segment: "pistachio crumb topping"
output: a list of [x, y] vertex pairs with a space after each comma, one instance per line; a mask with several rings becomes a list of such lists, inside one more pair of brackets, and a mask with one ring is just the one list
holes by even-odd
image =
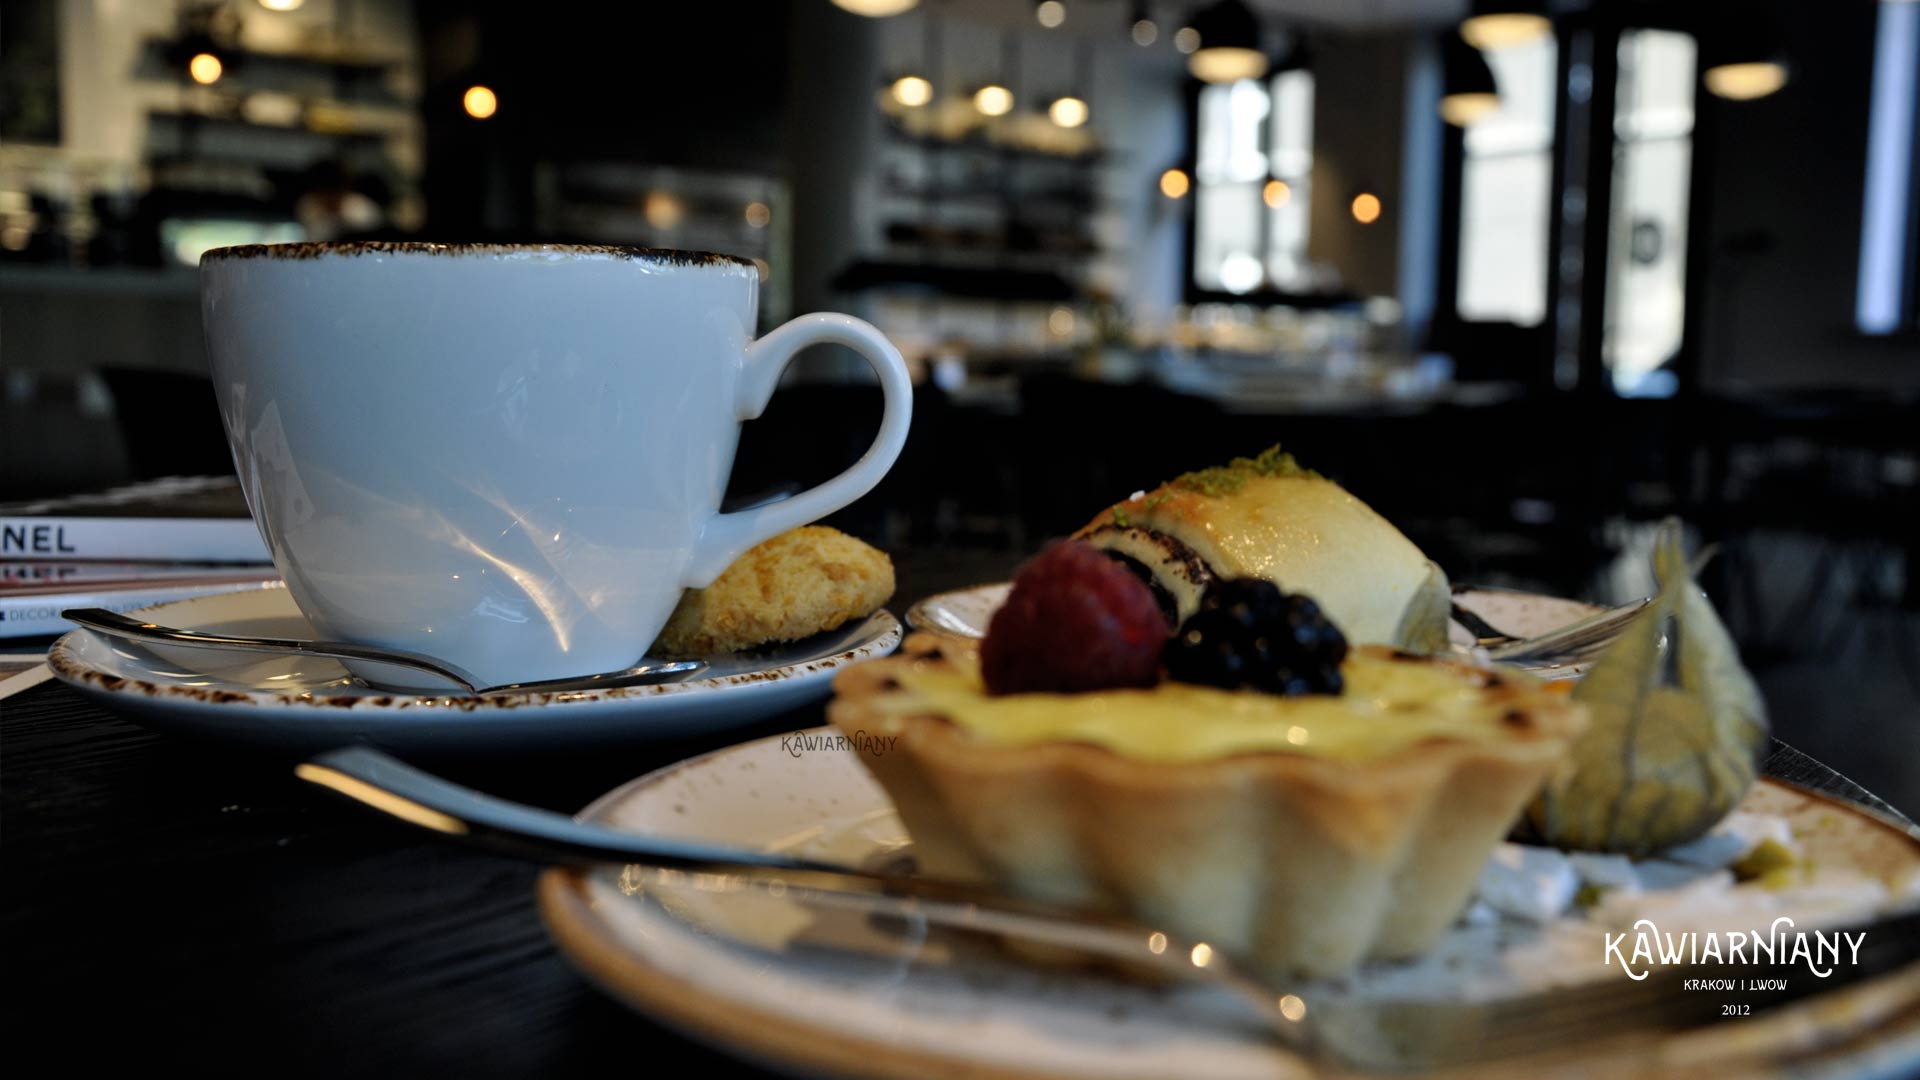
[[1319, 472], [1300, 466], [1291, 454], [1282, 451], [1280, 444], [1275, 444], [1252, 458], [1238, 457], [1226, 465], [1209, 467], [1184, 473], [1150, 494], [1139, 495], [1112, 505], [1111, 510], [1113, 523], [1123, 528], [1136, 524], [1129, 508], [1145, 513], [1151, 513], [1170, 498], [1175, 488], [1210, 497], [1221, 497], [1239, 492], [1252, 476], [1325, 479]]
[[1792, 851], [1770, 837], [1762, 841], [1730, 866], [1738, 882], [1759, 881], [1764, 885], [1773, 886], [1790, 876], [1786, 872], [1793, 869], [1797, 861]]
[[1172, 481], [1170, 485], [1210, 497], [1218, 497], [1236, 493], [1244, 487], [1249, 474], [1244, 471], [1235, 469], [1231, 466], [1215, 466], [1186, 473]]
[[1212, 497], [1234, 494], [1244, 487], [1248, 479], [1254, 476], [1307, 478], [1320, 479], [1322, 475], [1298, 464], [1292, 455], [1283, 451], [1280, 444], [1275, 444], [1252, 458], [1240, 457], [1223, 466], [1215, 466], [1186, 473], [1174, 479], [1169, 485]]

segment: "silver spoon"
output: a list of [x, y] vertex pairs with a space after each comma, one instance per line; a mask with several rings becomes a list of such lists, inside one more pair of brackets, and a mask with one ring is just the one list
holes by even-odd
[[[1520, 638], [1494, 628], [1484, 618], [1454, 602], [1451, 606], [1451, 618], [1475, 637], [1475, 646], [1486, 650], [1489, 660], [1533, 670], [1571, 667], [1594, 659], [1653, 601], [1653, 597], [1644, 597], [1588, 616], [1531, 638]], [[1717, 545], [1709, 544], [1691, 560], [1690, 573], [1697, 577], [1717, 552]]]
[[1589, 661], [1621, 633], [1650, 602], [1652, 598], [1642, 598], [1617, 607], [1603, 610], [1531, 638], [1522, 638], [1499, 631], [1476, 614], [1454, 603], [1451, 617], [1476, 637], [1476, 647], [1487, 649], [1488, 658], [1494, 661], [1529, 668], [1555, 667]]
[[64, 610], [61, 617], [76, 624], [113, 637], [151, 643], [285, 655], [298, 655], [381, 663], [422, 671], [455, 683], [475, 696], [528, 693], [552, 693], [605, 689], [652, 684], [691, 676], [709, 667], [702, 660], [658, 661], [600, 674], [483, 687], [473, 675], [442, 660], [407, 651], [340, 642], [225, 635], [179, 629], [139, 620], [98, 607]]

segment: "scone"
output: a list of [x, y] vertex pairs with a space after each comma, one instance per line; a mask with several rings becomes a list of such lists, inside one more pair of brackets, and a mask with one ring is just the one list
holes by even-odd
[[650, 652], [665, 656], [707, 655], [740, 651], [775, 642], [797, 640], [838, 627], [875, 611], [891, 597], [895, 587], [893, 567], [887, 554], [837, 530], [822, 526], [805, 526], [772, 538], [744, 553], [707, 588], [686, 591]]
[[1363, 961], [1414, 956], [1429, 947], [1460, 912], [1483, 864], [1583, 725], [1582, 709], [1528, 677], [1376, 647], [1356, 647], [1342, 662], [1343, 693], [1291, 696], [1167, 681], [1148, 689], [988, 694], [973, 644], [956, 638], [919, 634], [895, 658], [858, 665], [839, 676], [829, 718], [840, 731], [899, 737], [888, 754], [860, 758], [887, 791], [911, 835], [920, 870], [932, 876], [991, 881], [1027, 897], [1123, 912], [1225, 951], [1277, 976], [1337, 975]]
[[1387, 520], [1333, 482], [1297, 464], [1276, 446], [1257, 456], [1184, 475], [1103, 511], [1075, 535], [1130, 563], [1154, 589], [1171, 622], [1178, 623], [1193, 615], [1209, 582], [1221, 578], [1255, 577], [1271, 581], [1286, 591], [1313, 596], [1353, 642], [1387, 644], [1433, 653], [1445, 648], [1450, 594], [1445, 574]]

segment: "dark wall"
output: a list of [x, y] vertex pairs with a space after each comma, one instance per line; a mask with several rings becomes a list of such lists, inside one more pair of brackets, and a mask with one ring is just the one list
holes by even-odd
[[1712, 169], [1708, 227], [1711, 238], [1702, 378], [1713, 389], [1807, 386], [1920, 387], [1920, 347], [1863, 338], [1853, 330], [1877, 4], [1860, 0], [1778, 4], [1793, 62], [1790, 82], [1781, 92], [1754, 102], [1727, 102], [1709, 96], [1701, 99], [1700, 150]]
[[[1314, 37], [1312, 68], [1315, 81], [1315, 117], [1312, 207], [1309, 234], [1310, 256], [1339, 268], [1345, 288], [1359, 295], [1395, 296], [1399, 288], [1399, 230], [1404, 227], [1405, 207], [1401, 189], [1404, 124], [1429, 121], [1427, 117], [1406, 117], [1406, 81], [1412, 58], [1413, 40], [1404, 34], [1343, 35], [1324, 33]], [[1382, 217], [1370, 225], [1359, 224], [1351, 217], [1350, 200], [1364, 189], [1382, 198]]]
[[[790, 5], [776, 2], [608, 3], [585, 0], [492, 0], [452, 4], [423, 0], [417, 5], [425, 65], [426, 187], [430, 232], [443, 236], [520, 232], [530, 229], [533, 165], [541, 161], [617, 161], [758, 172], [782, 172]], [[460, 109], [461, 94], [475, 82], [490, 86], [499, 94], [500, 112], [486, 121], [470, 120]]]
[[[881, 74], [878, 21], [850, 14], [828, 4], [801, 1], [791, 15], [787, 73], [788, 124], [783, 136], [793, 208], [791, 260], [794, 311], [843, 309], [853, 298], [838, 294], [831, 286], [832, 279], [856, 257], [867, 234], [873, 231], [871, 199], [862, 199], [878, 167], [879, 118], [872, 102]], [[846, 353], [838, 357], [863, 373], [866, 365]], [[812, 365], [823, 350], [813, 350]]]

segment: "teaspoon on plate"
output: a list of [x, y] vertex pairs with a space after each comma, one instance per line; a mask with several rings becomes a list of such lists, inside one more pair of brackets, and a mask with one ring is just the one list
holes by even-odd
[[1503, 632], [1489, 625], [1485, 619], [1456, 603], [1452, 605], [1451, 618], [1475, 636], [1475, 646], [1486, 650], [1489, 660], [1535, 670], [1564, 667], [1592, 660], [1626, 628], [1652, 601], [1650, 597], [1600, 611], [1533, 637], [1524, 638]]
[[608, 673], [483, 687], [474, 676], [446, 662], [417, 653], [350, 643], [228, 635], [186, 630], [143, 621], [101, 608], [63, 610], [62, 617], [80, 626], [113, 637], [147, 643], [287, 655], [312, 656], [392, 665], [419, 671], [453, 682], [475, 696], [586, 691], [655, 684], [690, 677], [709, 667], [701, 660], [655, 661]]

